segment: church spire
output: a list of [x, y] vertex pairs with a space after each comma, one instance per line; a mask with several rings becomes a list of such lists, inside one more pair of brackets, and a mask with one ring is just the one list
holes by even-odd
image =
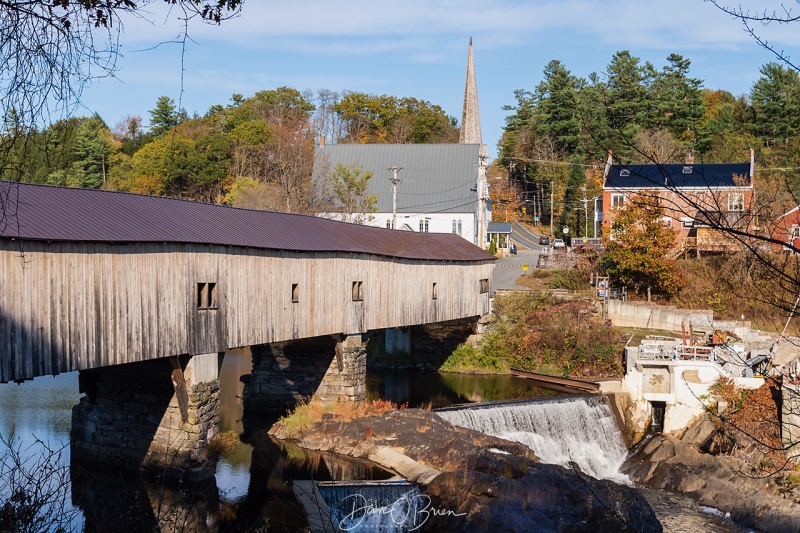
[[459, 143], [462, 144], [482, 144], [477, 88], [474, 68], [472, 38], [470, 35], [467, 71]]

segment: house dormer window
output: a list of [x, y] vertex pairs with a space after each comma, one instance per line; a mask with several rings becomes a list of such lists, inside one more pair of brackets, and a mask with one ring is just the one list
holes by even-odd
[[620, 177], [626, 177], [630, 176], [630, 170], [628, 169], [623, 169], [621, 170], [620, 171]]
[[683, 166], [682, 173], [685, 174], [691, 174], [693, 170], [693, 168], [694, 167], [686, 165], [688, 166]]

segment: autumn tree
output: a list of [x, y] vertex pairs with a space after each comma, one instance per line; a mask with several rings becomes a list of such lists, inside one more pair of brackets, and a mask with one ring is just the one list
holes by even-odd
[[387, 95], [376, 96], [357, 92], [348, 92], [332, 108], [337, 115], [342, 129], [343, 137], [338, 141], [354, 143], [452, 143], [458, 141], [458, 132], [455, 119], [446, 115], [442, 108], [429, 102], [412, 98], [398, 98]]
[[606, 251], [602, 259], [603, 268], [615, 283], [646, 294], [649, 302], [653, 293], [662, 295], [667, 298], [675, 294], [683, 287], [685, 280], [675, 260], [668, 257], [669, 252], [674, 249], [676, 242], [676, 232], [663, 224], [664, 211], [659, 202], [657, 195], [642, 194], [631, 198], [624, 206], [617, 209], [611, 234], [603, 237]]
[[38, 134], [41, 125], [70, 115], [77, 107], [84, 87], [94, 78], [113, 76], [118, 69], [120, 43], [125, 19], [146, 16], [150, 6], [165, 5], [188, 23], [192, 18], [215, 24], [238, 13], [243, 0], [60, 0], [49, 2], [22, 0], [2, 0], [0, 7], [0, 116], [14, 115], [17, 126], [12, 134], [0, 136], [0, 174], [4, 179], [32, 181], [38, 169], [31, 167], [31, 154], [46, 153], [47, 146], [40, 144], [47, 140]]
[[310, 101], [311, 95], [289, 87], [282, 86], [272, 90], [259, 91], [252, 97], [243, 99], [235, 94], [234, 104], [227, 109], [218, 110], [223, 130], [230, 137], [232, 149], [231, 155], [232, 163], [231, 174], [235, 177], [247, 177], [263, 183], [257, 197], [264, 198], [265, 191], [278, 196], [280, 202], [265, 201], [261, 202], [265, 207], [276, 208], [288, 212], [309, 212], [308, 199], [314, 155], [316, 132], [311, 118], [316, 106]]
[[365, 195], [369, 181], [374, 175], [370, 172], [366, 172], [359, 166], [354, 164], [346, 165], [339, 163], [332, 172], [330, 180], [337, 202], [337, 207], [344, 221], [362, 224], [372, 219], [371, 214], [377, 212], [377, 195]]

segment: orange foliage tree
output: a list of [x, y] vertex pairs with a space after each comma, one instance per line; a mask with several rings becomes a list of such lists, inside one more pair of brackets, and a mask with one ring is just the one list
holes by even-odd
[[676, 261], [668, 257], [669, 252], [675, 247], [676, 232], [661, 221], [664, 215], [658, 196], [652, 195], [639, 195], [623, 206], [615, 216], [611, 234], [604, 236], [605, 253], [602, 259], [602, 264], [606, 272], [614, 282], [630, 288], [637, 292], [645, 292], [649, 302], [653, 293], [660, 294], [668, 298], [678, 293], [685, 283], [685, 278]]

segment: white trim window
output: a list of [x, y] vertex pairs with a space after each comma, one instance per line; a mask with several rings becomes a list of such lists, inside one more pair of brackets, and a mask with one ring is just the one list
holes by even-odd
[[740, 212], [744, 211], [744, 192], [730, 192], [728, 195], [728, 211], [733, 211]]
[[624, 207], [625, 198], [624, 194], [618, 193], [613, 193], [611, 196], [611, 208], [620, 208]]

